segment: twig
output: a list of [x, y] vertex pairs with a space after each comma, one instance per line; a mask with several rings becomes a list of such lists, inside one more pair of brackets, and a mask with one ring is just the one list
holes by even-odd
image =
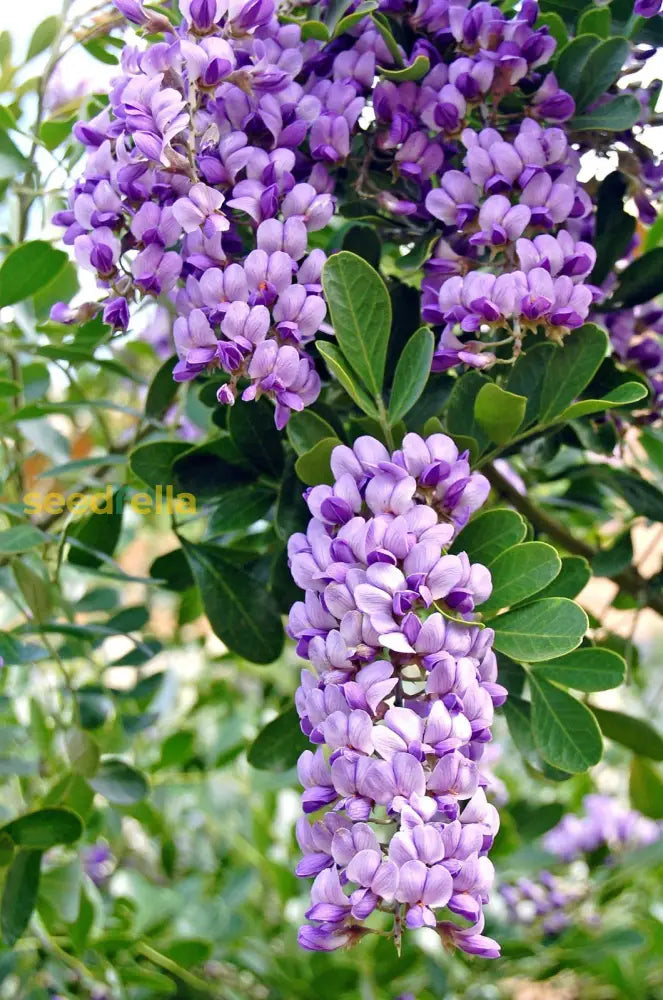
[[[597, 549], [583, 540], [575, 537], [565, 527], [535, 504], [525, 495], [520, 494], [498, 471], [492, 464], [488, 463], [484, 468], [483, 472], [495, 490], [510, 502], [514, 508], [525, 516], [537, 530], [547, 535], [568, 552], [582, 556], [590, 562], [597, 554]], [[631, 567], [611, 577], [620, 589], [630, 594], [643, 604], [663, 615], [663, 593], [657, 593], [635, 567]]]

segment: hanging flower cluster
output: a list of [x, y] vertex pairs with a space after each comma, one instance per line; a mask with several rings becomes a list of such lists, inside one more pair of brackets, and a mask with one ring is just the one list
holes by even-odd
[[[303, 730], [317, 749], [304, 751], [298, 763], [304, 815], [297, 824], [297, 837], [304, 853], [296, 874], [314, 878], [307, 924], [299, 932], [300, 945], [313, 950], [330, 950], [353, 943], [369, 931], [364, 922], [377, 909], [392, 915], [391, 932], [398, 943], [402, 928], [434, 927], [443, 938], [470, 953], [496, 958], [500, 947], [482, 934], [483, 910], [494, 875], [487, 854], [499, 825], [497, 810], [487, 802], [478, 764], [490, 735], [494, 709], [507, 695], [497, 682], [492, 630], [472, 623], [474, 608], [492, 592], [488, 569], [469, 563], [466, 555], [444, 554], [457, 533], [486, 498], [490, 486], [484, 476], [470, 473], [466, 453], [460, 455], [451, 439], [439, 433], [424, 439], [410, 432], [393, 455], [372, 437], [360, 437], [352, 448], [337, 445], [330, 458], [335, 484], [312, 487], [306, 497], [312, 517], [306, 534], [293, 534], [288, 547], [291, 574], [306, 596], [291, 609], [288, 631], [313, 669], [305, 669], [295, 698]], [[307, 815], [325, 810], [311, 825]], [[470, 925], [454, 923], [452, 915], [463, 917]]]
[[[136, 0], [114, 0], [121, 13], [149, 33], [161, 32], [164, 40], [122, 50], [122, 74], [114, 80], [109, 103], [92, 121], [76, 125], [76, 136], [89, 150], [84, 172], [70, 194], [69, 207], [55, 215], [81, 266], [94, 272], [108, 296], [102, 305], [104, 321], [116, 329], [128, 328], [131, 304], [160, 296], [172, 305], [178, 381], [215, 368], [226, 376], [217, 396], [226, 405], [267, 395], [275, 401], [277, 426], [317, 397], [321, 382], [306, 348], [324, 323], [325, 305], [320, 282], [324, 251], [310, 248], [309, 234], [326, 226], [335, 211], [335, 193], [374, 200], [403, 240], [435, 238], [422, 289], [422, 318], [442, 330], [432, 368], [439, 371], [463, 363], [483, 368], [494, 361], [490, 340], [505, 333], [516, 349], [525, 330], [542, 328], [557, 339], [586, 319], [593, 296], [588, 280], [596, 252], [582, 235], [592, 214], [592, 202], [577, 180], [579, 157], [562, 125], [574, 112], [574, 102], [546, 69], [556, 45], [546, 26], [536, 27], [538, 4], [528, 0], [509, 17], [491, 3], [443, 0], [382, 1], [381, 12], [401, 23], [399, 36], [413, 39], [408, 51], [368, 15], [326, 42], [303, 35], [299, 24], [281, 21], [273, 1], [180, 0], [182, 23], [177, 27]], [[52, 315], [64, 323], [81, 317], [60, 302]], [[411, 70], [417, 78], [398, 82], [398, 73]]]

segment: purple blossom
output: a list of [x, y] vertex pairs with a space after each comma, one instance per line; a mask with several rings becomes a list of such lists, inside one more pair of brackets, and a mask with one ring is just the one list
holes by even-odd
[[[334, 484], [316, 486], [305, 495], [312, 517], [306, 533], [292, 535], [287, 550], [293, 577], [307, 595], [291, 609], [288, 630], [314, 669], [304, 670], [295, 701], [303, 729], [317, 750], [302, 753], [298, 774], [305, 788], [296, 835], [304, 853], [296, 872], [302, 877], [315, 876], [307, 917], [315, 932], [302, 927], [299, 940], [307, 949], [324, 950], [354, 942], [357, 930], [376, 908], [390, 912], [401, 906], [407, 928], [437, 927], [464, 949], [495, 957], [499, 946], [478, 934], [483, 905], [487, 900], [494, 873], [487, 855], [499, 825], [496, 809], [485, 800], [479, 763], [489, 737], [495, 705], [503, 702], [506, 692], [497, 682], [491, 630], [450, 620], [432, 607], [445, 604], [467, 617], [490, 592], [490, 573], [461, 555], [448, 555], [443, 550], [487, 495], [488, 482], [473, 473], [449, 437], [408, 434], [393, 455], [376, 439], [361, 436], [351, 448], [340, 444], [331, 455]], [[440, 921], [440, 912], [472, 920], [477, 934], [464, 936], [454, 922]], [[387, 843], [377, 837], [373, 822], [384, 814], [393, 824]], [[402, 669], [419, 678], [404, 695]], [[305, 816], [324, 808], [330, 809], [311, 825]]]

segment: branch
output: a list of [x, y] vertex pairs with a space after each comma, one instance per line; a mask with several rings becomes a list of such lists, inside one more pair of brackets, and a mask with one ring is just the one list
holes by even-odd
[[[520, 494], [498, 471], [492, 464], [487, 464], [482, 471], [496, 491], [511, 503], [516, 510], [527, 518], [538, 531], [547, 535], [570, 553], [582, 556], [590, 562], [597, 554], [598, 549], [571, 534], [565, 527], [535, 504], [525, 495]], [[611, 577], [620, 589], [630, 594], [644, 606], [650, 607], [663, 616], [663, 593], [658, 592], [652, 588], [649, 581], [643, 577], [635, 567], [629, 568]]]

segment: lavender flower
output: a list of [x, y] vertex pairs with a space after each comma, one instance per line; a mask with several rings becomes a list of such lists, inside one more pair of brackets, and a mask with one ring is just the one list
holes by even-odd
[[[360, 437], [351, 448], [339, 445], [330, 456], [335, 483], [311, 488], [305, 497], [313, 517], [305, 534], [294, 534], [287, 545], [292, 576], [307, 595], [291, 609], [288, 630], [314, 669], [305, 671], [295, 699], [303, 730], [317, 749], [303, 752], [299, 764], [304, 816], [328, 808], [311, 826], [305, 816], [297, 823], [297, 837], [304, 854], [296, 869], [301, 878], [315, 875], [307, 924], [299, 933], [300, 946], [317, 951], [349, 946], [367, 931], [362, 922], [377, 909], [396, 915], [393, 933], [397, 940], [402, 922], [406, 928], [431, 927], [465, 951], [496, 958], [500, 947], [480, 934], [482, 913], [494, 875], [487, 854], [499, 826], [497, 811], [486, 801], [479, 762], [490, 733], [494, 709], [507, 694], [497, 682], [491, 630], [473, 624], [474, 606], [490, 595], [490, 575], [485, 568], [443, 550], [486, 497], [489, 483], [471, 471], [449, 437], [439, 434], [424, 439], [409, 433], [393, 455], [372, 437]], [[467, 934], [453, 921], [440, 920], [440, 912], [472, 920], [475, 932]]]

